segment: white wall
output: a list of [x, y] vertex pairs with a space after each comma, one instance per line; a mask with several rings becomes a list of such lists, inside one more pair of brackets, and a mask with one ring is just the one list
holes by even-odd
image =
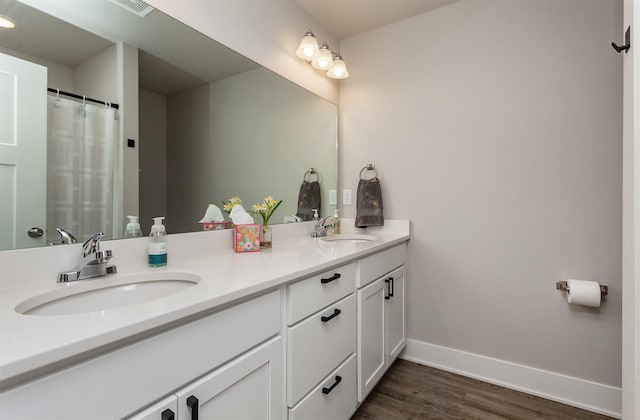
[[[451, 5], [344, 40], [340, 48], [349, 61], [351, 77], [340, 86], [341, 178], [343, 187], [356, 189], [359, 169], [367, 162], [375, 163], [381, 176], [386, 218], [413, 220], [408, 266], [408, 334], [413, 339], [615, 386], [621, 385], [621, 107], [622, 99], [621, 60], [608, 44], [619, 37], [621, 2], [606, 0], [462, 0]], [[609, 296], [599, 310], [569, 307], [562, 292], [555, 290], [555, 281], [570, 278], [591, 279], [609, 285]], [[344, 216], [355, 216], [354, 206], [343, 208]]]
[[70, 92], [74, 92], [74, 73], [72, 68], [52, 61], [21, 52], [2, 47], [0, 47], [0, 52], [38, 64], [47, 67], [47, 86]]
[[[284, 201], [270, 223], [283, 223], [283, 216], [296, 214], [299, 188], [305, 173], [311, 167], [317, 167], [323, 192], [336, 188], [336, 147], [334, 139], [337, 131], [336, 111], [333, 105], [263, 68], [257, 68], [171, 97], [168, 102], [169, 116], [168, 146], [169, 190], [168, 226], [175, 232], [193, 231], [210, 202], [219, 206], [221, 202], [233, 196], [241, 196], [247, 209], [260, 202], [268, 195]], [[328, 197], [323, 194], [321, 215], [332, 215], [334, 206], [328, 206]]]
[[138, 144], [139, 148], [139, 165], [140, 169], [139, 184], [140, 190], [139, 194], [140, 200], [139, 208], [140, 224], [145, 235], [149, 233], [154, 217], [167, 215], [167, 100], [166, 96], [153, 92], [140, 89], [139, 94], [139, 126], [140, 136]]
[[325, 98], [335, 103], [338, 99], [338, 81], [329, 78], [322, 72], [313, 70], [308, 64], [296, 57], [295, 52], [304, 33], [311, 28], [319, 41], [326, 41], [330, 45], [339, 45], [336, 39], [292, 0], [265, 1], [261, 0], [180, 0], [150, 0], [146, 2], [175, 17], [194, 28], [271, 70]]

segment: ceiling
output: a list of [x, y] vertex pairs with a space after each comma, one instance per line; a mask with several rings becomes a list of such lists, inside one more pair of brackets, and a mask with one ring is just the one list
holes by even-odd
[[312, 16], [336, 38], [341, 40], [357, 34], [441, 7], [458, 0], [295, 0], [304, 10]]

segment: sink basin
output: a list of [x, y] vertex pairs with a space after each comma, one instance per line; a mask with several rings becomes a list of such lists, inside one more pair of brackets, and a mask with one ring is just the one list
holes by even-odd
[[368, 242], [373, 241], [377, 239], [375, 236], [355, 233], [347, 233], [341, 234], [329, 235], [321, 238], [322, 241], [327, 242], [343, 241], [352, 242]]
[[27, 315], [61, 315], [100, 311], [145, 302], [175, 294], [188, 289], [198, 284], [200, 280], [199, 276], [190, 273], [168, 272], [149, 273], [83, 280], [63, 285], [58, 289], [28, 299], [16, 306], [16, 312]]

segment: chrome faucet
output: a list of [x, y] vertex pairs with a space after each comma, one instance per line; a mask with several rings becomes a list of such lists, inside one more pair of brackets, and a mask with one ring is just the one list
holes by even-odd
[[82, 257], [76, 266], [72, 269], [68, 271], [59, 273], [57, 282], [68, 282], [91, 278], [104, 276], [116, 273], [118, 269], [113, 265], [107, 265], [107, 263], [112, 257], [112, 250], [100, 250], [100, 242], [103, 237], [103, 233], [96, 233], [83, 243], [82, 248]]
[[334, 220], [333, 216], [326, 216], [318, 220], [317, 220], [314, 226], [314, 230], [311, 233], [311, 237], [323, 237], [327, 235], [327, 228], [333, 226]]
[[52, 246], [56, 245], [73, 244], [77, 243], [77, 239], [69, 232], [59, 227], [55, 229], [58, 233], [60, 237], [60, 241], [51, 243], [49, 244]]

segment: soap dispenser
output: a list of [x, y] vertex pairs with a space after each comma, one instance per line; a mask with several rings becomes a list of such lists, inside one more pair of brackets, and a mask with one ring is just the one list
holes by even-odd
[[340, 220], [338, 214], [339, 210], [337, 208], [334, 213], [333, 220], [333, 225], [331, 233], [335, 234], [339, 234], [340, 232]]
[[166, 266], [167, 262], [167, 236], [165, 227], [162, 223], [164, 217], [153, 217], [154, 225], [152, 225], [150, 235], [150, 241], [148, 245], [148, 265], [151, 267], [157, 267]]
[[129, 222], [126, 227], [124, 237], [126, 238], [143, 237], [139, 221], [139, 216], [134, 216], [128, 215]]

